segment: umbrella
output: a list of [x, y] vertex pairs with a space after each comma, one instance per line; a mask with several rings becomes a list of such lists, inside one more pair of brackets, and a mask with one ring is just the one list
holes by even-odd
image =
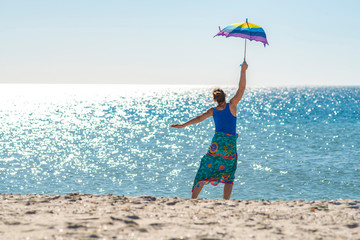
[[220, 32], [213, 37], [219, 36], [234, 37], [238, 37], [243, 38], [245, 39], [245, 43], [244, 60], [245, 62], [246, 54], [246, 39], [262, 42], [264, 46], [269, 45], [267, 41], [265, 31], [259, 26], [248, 22], [248, 19], [246, 19], [246, 22], [233, 24], [222, 29], [219, 27]]

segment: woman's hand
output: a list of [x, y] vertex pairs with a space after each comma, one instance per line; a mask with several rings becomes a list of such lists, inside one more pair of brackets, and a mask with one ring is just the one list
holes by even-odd
[[185, 126], [182, 124], [174, 124], [172, 125], [171, 126], [171, 127], [176, 128], [182, 128]]
[[244, 72], [247, 70], [248, 66], [247, 62], [245, 60], [241, 66], [241, 71]]

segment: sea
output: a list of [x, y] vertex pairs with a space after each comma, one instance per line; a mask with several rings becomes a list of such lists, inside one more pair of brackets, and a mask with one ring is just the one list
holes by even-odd
[[[212, 86], [137, 85], [105, 84], [94, 85], [60, 84], [2, 84], [0, 90], [0, 193], [27, 194], [64, 194], [72, 192], [95, 194], [109, 194], [133, 196], [148, 195], [159, 197], [173, 197], [190, 198], [193, 182], [202, 157], [207, 151], [214, 132], [214, 119], [209, 118], [200, 123], [180, 129], [170, 128], [171, 124], [182, 123], [215, 106], [212, 96]], [[302, 87], [260, 88], [247, 88], [237, 110], [237, 131], [239, 135], [237, 144], [238, 164], [231, 199], [248, 200], [282, 200], [303, 199], [307, 200], [360, 199], [360, 87]], [[223, 193], [223, 184], [216, 186], [206, 185], [198, 197], [220, 199]], [[228, 101], [236, 90], [236, 86], [224, 86]]]

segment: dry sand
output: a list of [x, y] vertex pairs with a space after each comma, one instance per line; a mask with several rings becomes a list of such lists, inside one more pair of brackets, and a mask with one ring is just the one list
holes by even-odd
[[0, 195], [0, 239], [149, 239], [276, 239], [360, 239], [360, 201], [354, 200], [314, 201], [295, 200], [291, 201], [265, 201], [215, 200], [205, 199], [197, 200], [148, 196], [132, 197], [109, 195], [95, 195], [74, 193], [65, 195], [22, 195], [4, 194]]

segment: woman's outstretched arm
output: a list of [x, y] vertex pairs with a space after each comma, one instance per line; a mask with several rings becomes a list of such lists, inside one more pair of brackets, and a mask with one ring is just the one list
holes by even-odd
[[212, 116], [213, 114], [213, 108], [211, 108], [202, 114], [197, 116], [186, 122], [182, 124], [174, 124], [170, 126], [176, 128], [181, 128], [194, 124], [199, 123], [208, 118]]
[[241, 67], [241, 73], [240, 77], [239, 86], [237, 91], [233, 98], [229, 101], [230, 105], [237, 106], [237, 105], [241, 99], [244, 93], [246, 86], [246, 71], [248, 67], [246, 61], [244, 61]]

